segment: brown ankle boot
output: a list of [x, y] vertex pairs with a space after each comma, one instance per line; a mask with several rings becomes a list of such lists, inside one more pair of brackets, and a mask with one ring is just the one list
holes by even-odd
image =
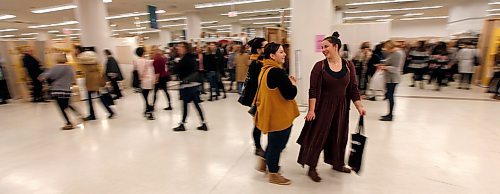
[[288, 179], [287, 179], [284, 177], [279, 173], [269, 173], [269, 182], [274, 184], [283, 185], [290, 185], [291, 183], [292, 182]]
[[260, 172], [266, 173], [267, 172], [266, 163], [265, 159], [260, 157], [258, 159], [258, 163], [257, 170]]
[[321, 180], [321, 177], [319, 177], [319, 174], [318, 174], [316, 169], [309, 169], [307, 175], [315, 182], [321, 182], [322, 178]]

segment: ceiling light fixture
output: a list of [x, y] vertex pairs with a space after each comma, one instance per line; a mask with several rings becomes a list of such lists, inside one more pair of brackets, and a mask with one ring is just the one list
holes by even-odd
[[[252, 24], [256, 25], [260, 25], [273, 24], [281, 24], [281, 22], [257, 22]], [[286, 23], [290, 23], [292, 21], [283, 21]]]
[[[149, 15], [149, 13], [141, 12], [135, 12], [131, 13], [127, 13], [114, 16], [109, 16], [105, 18], [109, 20], [114, 19], [118, 19], [122, 18], [135, 17]], [[166, 13], [166, 11], [164, 10], [158, 10], [154, 13], [161, 14]]]
[[29, 38], [20, 38], [20, 40], [35, 40], [38, 38], [31, 37]]
[[412, 2], [416, 2], [421, 0], [385, 0], [383, 1], [369, 1], [365, 2], [351, 3], [345, 5], [348, 6], [353, 6], [370, 5], [380, 4], [397, 3]]
[[[78, 6], [74, 4], [67, 4], [63, 5], [49, 7], [36, 9], [31, 10], [32, 13], [36, 13], [37, 14], [53, 12], [77, 8]], [[110, 3], [113, 1], [111, 0], [103, 0], [103, 3]]]
[[209, 26], [201, 27], [202, 29], [213, 28], [218, 28], [231, 27], [231, 25], [220, 25], [216, 26]]
[[274, 17], [268, 17], [252, 18], [245, 18], [239, 19], [242, 21], [248, 21], [257, 20], [261, 20], [276, 19], [281, 19], [281, 16], [278, 16]]
[[[244, 14], [248, 14], [259, 13], [276, 12], [280, 12], [288, 10], [292, 10], [292, 8], [284, 8], [280, 9], [269, 9], [261, 10], [245, 11], [233, 12], [236, 13], [237, 15]], [[227, 13], [225, 13], [220, 15], [224, 16], [228, 16], [229, 14]]]
[[0, 15], [0, 20], [11, 19], [17, 17], [14, 15]]
[[352, 17], [345, 17], [342, 19], [347, 20], [352, 20], [367, 19], [385, 18], [391, 17], [391, 15], [380, 15], [378, 16], [368, 16]]
[[403, 17], [407, 17], [418, 16], [424, 15], [424, 13], [409, 13], [404, 15], [403, 16]]
[[160, 27], [162, 28], [167, 28], [176, 27], [187, 26], [187, 24], [174, 24], [170, 25], [166, 25]]
[[[165, 19], [161, 19], [155, 20], [158, 22], [167, 22], [172, 21], [185, 20], [188, 18], [184, 17], [179, 17], [177, 18], [171, 18]], [[150, 23], [150, 21], [142, 21], [138, 22], [135, 22], [135, 24], [143, 24]]]
[[15, 35], [0, 35], [0, 38], [8, 38], [15, 37]]
[[490, 5], [500, 5], [500, 2], [489, 2], [491, 3], [487, 3]]
[[500, 11], [500, 9], [489, 9], [491, 10], [487, 10], [487, 12], [493, 12]]
[[204, 22], [199, 23], [203, 25], [206, 24], [214, 24], [219, 22], [217, 21], [208, 21]]
[[375, 21], [379, 22], [389, 22], [395, 20], [393, 19], [380, 19]]
[[0, 32], [6, 32], [17, 31], [20, 29], [0, 29]]
[[448, 16], [436, 16], [434, 17], [427, 17], [411, 18], [407, 18], [399, 19], [403, 21], [419, 20], [423, 20], [438, 19], [446, 19], [450, 17]]
[[267, 2], [272, 0], [231, 0], [233, 1], [220, 2], [208, 3], [200, 4], [196, 4], [195, 7], [197, 9], [208, 8], [226, 6], [238, 5], [245, 4], [254, 3]]
[[42, 25], [30, 26], [28, 28], [43, 28], [52, 27], [59, 26], [70, 25], [77, 24], [80, 22], [76, 21], [68, 21], [64, 22], [51, 24]]
[[38, 33], [22, 33], [21, 36], [27, 36], [38, 35]]
[[141, 27], [139, 28], [132, 28], [126, 29], [112, 30], [114, 32], [119, 32], [128, 31], [139, 30], [143, 30], [147, 28], [145, 27]]
[[143, 31], [129, 32], [129, 34], [139, 34], [154, 33], [162, 31], [160, 30], [151, 30], [147, 31]]
[[351, 11], [344, 12], [347, 14], [367, 13], [383, 12], [387, 12], [404, 11], [418, 10], [435, 9], [441, 8], [444, 6], [431, 6], [427, 7], [420, 7], [404, 8], [388, 9], [370, 10]]
[[52, 31], [48, 31], [48, 33], [59, 33], [59, 31], [57, 30], [50, 30]]

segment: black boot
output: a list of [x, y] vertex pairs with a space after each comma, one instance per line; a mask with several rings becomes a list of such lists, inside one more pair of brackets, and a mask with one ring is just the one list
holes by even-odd
[[173, 127], [173, 131], [178, 132], [182, 131], [186, 131], [186, 128], [185, 130], [184, 124], [180, 124], [178, 127], [174, 128]]
[[208, 128], [204, 122], [202, 125], [197, 128], [197, 130], [208, 131]]

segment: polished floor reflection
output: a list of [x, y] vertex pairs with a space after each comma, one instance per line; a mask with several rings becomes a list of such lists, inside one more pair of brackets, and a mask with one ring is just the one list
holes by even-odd
[[[96, 104], [98, 120], [86, 123], [71, 131], [58, 130], [63, 122], [54, 103], [43, 104], [16, 103], [0, 106], [0, 193], [65, 193], [78, 194], [101, 193], [211, 193], [215, 194], [272, 193], [302, 194], [307, 193], [455, 193], [499, 193], [500, 168], [497, 164], [500, 159], [500, 102], [488, 100], [488, 95], [481, 92], [479, 87], [469, 91], [446, 88], [439, 92], [408, 87], [403, 84], [397, 90], [395, 122], [381, 122], [377, 119], [385, 113], [387, 105], [385, 101], [365, 102], [368, 113], [366, 124], [368, 140], [362, 175], [342, 174], [332, 171], [329, 166], [320, 163], [319, 172], [323, 179], [321, 183], [314, 183], [305, 175], [306, 171], [295, 162], [298, 152], [298, 146], [295, 142], [303, 124], [303, 115], [296, 121], [292, 136], [282, 158], [281, 163], [284, 175], [292, 180], [292, 186], [280, 186], [269, 184], [265, 176], [255, 170], [256, 160], [253, 154], [251, 135], [252, 123], [246, 108], [239, 105], [235, 93], [224, 100], [202, 103], [210, 130], [206, 132], [195, 130], [199, 120], [193, 108], [191, 109], [186, 132], [177, 133], [172, 131], [180, 119], [180, 104], [176, 100], [173, 111], [157, 111], [157, 120], [148, 121], [142, 117], [143, 101], [139, 94], [127, 93], [125, 98], [119, 100], [115, 107], [117, 114], [116, 119], [108, 120], [101, 106]], [[351, 128], [353, 131], [358, 117], [356, 112], [351, 111]], [[77, 103], [80, 109], [85, 111], [85, 103]], [[172, 91], [176, 99], [178, 92]], [[161, 97], [160, 106], [165, 103]]]

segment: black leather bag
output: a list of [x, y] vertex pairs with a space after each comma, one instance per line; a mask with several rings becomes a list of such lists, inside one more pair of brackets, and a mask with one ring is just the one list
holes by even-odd
[[350, 136], [352, 137], [351, 142], [351, 150], [348, 163], [352, 170], [359, 174], [362, 166], [362, 159], [365, 145], [367, 137], [364, 134], [364, 118], [365, 117], [361, 116], [357, 127], [356, 133], [355, 133]]
[[[261, 83], [263, 78], [265, 74], [265, 72], [263, 72], [258, 85], [256, 94], [251, 107], [248, 112], [250, 115], [255, 116], [257, 112], [256, 101], [258, 97], [259, 92]], [[273, 68], [269, 68], [269, 69], [266, 70], [268, 71]]]

